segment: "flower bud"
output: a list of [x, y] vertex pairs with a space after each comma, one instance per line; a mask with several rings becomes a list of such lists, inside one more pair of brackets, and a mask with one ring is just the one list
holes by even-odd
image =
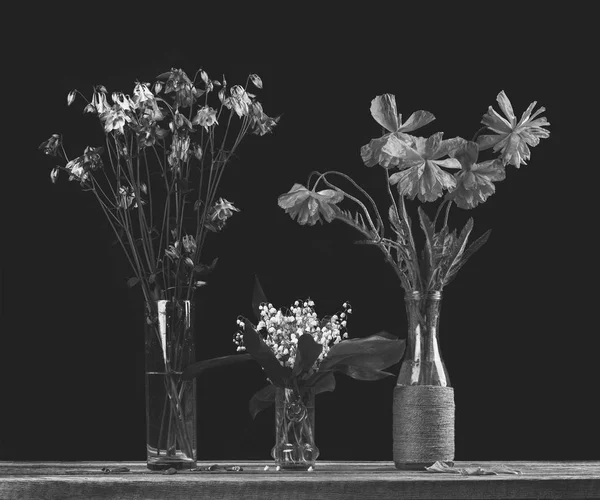
[[59, 173], [59, 169], [58, 167], [54, 167], [56, 168], [52, 169], [50, 176], [52, 183], [55, 183]]
[[69, 107], [73, 102], [75, 100], [76, 94], [76, 90], [71, 90], [73, 91], [70, 91], [67, 97], [67, 103]]
[[263, 84], [261, 78], [256, 74], [251, 74], [249, 77], [252, 82], [257, 88], [261, 89], [263, 88]]

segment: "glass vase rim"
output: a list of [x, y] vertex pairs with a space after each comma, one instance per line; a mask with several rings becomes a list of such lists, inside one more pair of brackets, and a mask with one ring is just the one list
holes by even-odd
[[181, 298], [183, 299], [175, 298], [172, 298], [168, 299], [157, 299], [145, 300], [145, 303], [187, 303], [194, 304], [194, 301], [191, 299], [187, 299]]

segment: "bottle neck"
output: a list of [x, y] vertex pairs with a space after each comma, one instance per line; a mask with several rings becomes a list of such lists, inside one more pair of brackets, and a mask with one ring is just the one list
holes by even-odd
[[436, 338], [438, 334], [439, 320], [441, 311], [442, 295], [441, 291], [435, 291], [424, 294], [418, 291], [412, 291], [405, 297], [405, 301], [408, 324], [408, 342], [410, 343], [416, 336], [420, 336]]
[[427, 385], [450, 386], [449, 379], [441, 355], [438, 339], [438, 331], [441, 307], [442, 294], [438, 291], [425, 294], [416, 291], [410, 293], [405, 297], [408, 325], [406, 348], [398, 380], [398, 385]]

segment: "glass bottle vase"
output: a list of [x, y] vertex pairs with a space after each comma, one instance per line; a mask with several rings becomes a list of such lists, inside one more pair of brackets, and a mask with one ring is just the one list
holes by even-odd
[[440, 350], [438, 333], [442, 295], [440, 291], [430, 292], [424, 295], [416, 290], [407, 294], [405, 300], [408, 323], [408, 332], [405, 353], [394, 392], [393, 409], [393, 453], [395, 466], [399, 469], [421, 469], [438, 461], [452, 461], [454, 457], [454, 421], [455, 417], [454, 392]]
[[147, 467], [152, 470], [196, 468], [196, 379], [182, 380], [182, 371], [195, 361], [195, 353], [193, 319], [193, 302], [186, 300], [159, 300], [146, 303], [145, 346], [146, 433], [147, 453]]
[[276, 387], [275, 402], [275, 445], [272, 449], [271, 454], [275, 461], [275, 465], [283, 469], [290, 469], [305, 470], [314, 465], [319, 454], [319, 450], [315, 444], [315, 417], [314, 394], [311, 389], [300, 390], [288, 388]]

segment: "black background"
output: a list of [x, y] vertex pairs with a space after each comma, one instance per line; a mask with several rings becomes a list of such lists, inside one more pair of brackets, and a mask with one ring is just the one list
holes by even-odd
[[[401, 285], [375, 248], [353, 244], [359, 236], [339, 223], [302, 228], [276, 206], [277, 196], [305, 181], [312, 170], [337, 169], [349, 174], [384, 203], [383, 173], [380, 168], [367, 169], [360, 160], [359, 148], [381, 132], [368, 111], [372, 98], [383, 93], [394, 93], [404, 118], [420, 108], [433, 112], [438, 119], [417, 134], [471, 137], [499, 91], [505, 90], [519, 116], [534, 99], [545, 108], [552, 135], [533, 150], [531, 162], [518, 170], [511, 166], [493, 197], [470, 213], [453, 207], [450, 227], [462, 226], [469, 215], [475, 218], [474, 238], [492, 227], [491, 238], [444, 291], [440, 344], [456, 396], [456, 459], [461, 460], [573, 460], [598, 459], [596, 322], [592, 306], [590, 256], [574, 247], [584, 238], [580, 229], [589, 225], [567, 169], [564, 111], [571, 96], [563, 66], [571, 56], [559, 34], [560, 13], [546, 10], [527, 17], [523, 12], [489, 13], [424, 8], [418, 15], [374, 9], [355, 12], [352, 25], [342, 13], [279, 11], [242, 13], [224, 3], [211, 14], [190, 14], [182, 7], [148, 21], [127, 12], [105, 8], [76, 13], [36, 12], [37, 24], [24, 27], [29, 44], [18, 49], [20, 65], [7, 72], [9, 106], [19, 107], [4, 120], [11, 126], [10, 157], [2, 180], [5, 224], [3, 267], [0, 460], [145, 460], [142, 297], [138, 289], [127, 289], [126, 280], [131, 274], [94, 199], [63, 176], [55, 186], [48, 177], [53, 164], [36, 147], [53, 133], [62, 133], [71, 157], [103, 139], [95, 118], [81, 114], [81, 100], [68, 109], [65, 95], [75, 87], [90, 96], [94, 83], [131, 94], [134, 80], [150, 81], [173, 66], [192, 74], [201, 66], [215, 79], [225, 73], [229, 84], [243, 83], [248, 73], [259, 73], [265, 86], [257, 95], [268, 115], [283, 115], [273, 135], [247, 137], [221, 183], [219, 193], [242, 210], [229, 221], [226, 231], [210, 241], [205, 261], [218, 254], [220, 261], [208, 287], [199, 292], [196, 325], [199, 360], [233, 353], [237, 314], [250, 316], [253, 275], [258, 274], [267, 297], [278, 307], [288, 306], [297, 298], [312, 297], [319, 315], [333, 314], [349, 299], [355, 311], [349, 323], [350, 336], [360, 337], [385, 330], [406, 338], [406, 322]], [[246, 408], [251, 395], [266, 383], [258, 366], [247, 365], [212, 371], [198, 379], [198, 459], [270, 459], [273, 424], [272, 409], [252, 420]], [[371, 384], [337, 376], [337, 390], [317, 397], [317, 442], [323, 460], [391, 460], [392, 378]], [[417, 202], [407, 202], [414, 217]], [[432, 216], [434, 203], [424, 207]]]

